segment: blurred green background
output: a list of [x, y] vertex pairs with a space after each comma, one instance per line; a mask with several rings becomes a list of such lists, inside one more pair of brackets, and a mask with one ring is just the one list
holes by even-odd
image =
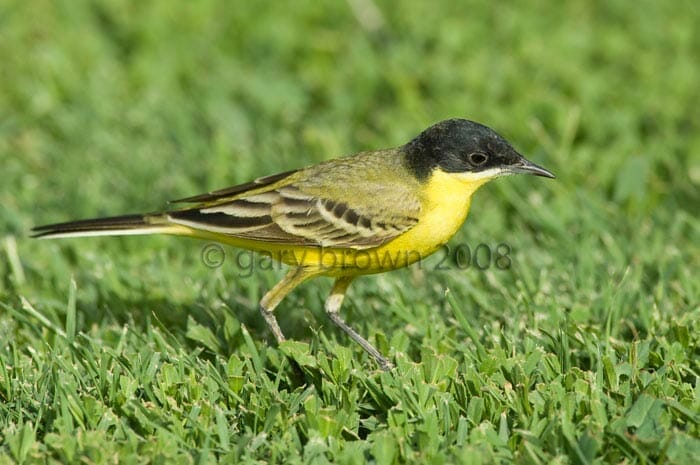
[[[700, 279], [700, 7], [693, 1], [443, 2], [350, 0], [317, 2], [2, 0], [0, 4], [0, 438], [5, 460], [153, 460], [192, 462], [240, 460], [432, 463], [514, 461], [525, 463], [681, 463], [699, 453], [698, 426]], [[431, 124], [450, 117], [467, 117], [497, 129], [524, 155], [557, 173], [557, 181], [519, 177], [496, 181], [477, 193], [469, 219], [452, 244], [508, 244], [512, 251], [511, 269], [432, 271], [431, 264], [357, 281], [343, 314], [400, 363], [398, 374], [372, 374], [370, 361], [326, 320], [321, 302], [331, 283], [315, 280], [296, 291], [279, 307], [281, 325], [292, 338], [311, 345], [268, 349], [255, 304], [282, 272], [263, 269], [244, 279], [231, 261], [214, 270], [201, 264], [202, 243], [176, 238], [104, 238], [40, 242], [27, 239], [31, 226], [73, 219], [162, 209], [167, 201], [359, 151], [401, 145]], [[414, 405], [404, 388], [418, 379], [431, 394]], [[334, 361], [330, 372], [305, 353]], [[282, 352], [298, 360], [302, 375], [285, 362]], [[512, 374], [522, 364], [525, 378]]]

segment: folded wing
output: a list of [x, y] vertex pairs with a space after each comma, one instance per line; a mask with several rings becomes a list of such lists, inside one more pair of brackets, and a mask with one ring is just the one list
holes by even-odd
[[198, 230], [223, 234], [241, 238], [266, 242], [287, 243], [291, 245], [334, 247], [361, 249], [378, 246], [396, 237], [416, 224], [420, 207], [418, 202], [402, 202], [409, 207], [403, 207], [398, 215], [395, 207], [390, 209], [393, 214], [385, 215], [382, 208], [375, 208], [373, 212], [366, 209], [354, 208], [351, 203], [329, 199], [310, 194], [292, 184], [267, 191], [213, 204], [168, 213], [170, 221]]

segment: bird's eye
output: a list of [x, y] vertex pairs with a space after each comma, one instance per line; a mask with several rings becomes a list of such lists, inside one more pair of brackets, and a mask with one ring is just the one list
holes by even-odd
[[476, 153], [471, 153], [468, 158], [470, 163], [475, 166], [480, 166], [486, 163], [488, 159], [488, 155], [484, 153], [480, 152], [474, 152]]

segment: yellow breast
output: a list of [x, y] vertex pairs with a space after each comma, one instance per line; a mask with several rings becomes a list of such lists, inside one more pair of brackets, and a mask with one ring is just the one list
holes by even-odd
[[447, 173], [437, 169], [423, 188], [423, 197], [422, 214], [418, 224], [413, 228], [389, 243], [377, 248], [378, 255], [400, 252], [409, 255], [409, 260], [403, 266], [425, 258], [436, 251], [443, 245], [457, 232], [464, 222], [469, 211], [472, 195], [488, 179], [475, 179], [462, 176], [457, 173]]

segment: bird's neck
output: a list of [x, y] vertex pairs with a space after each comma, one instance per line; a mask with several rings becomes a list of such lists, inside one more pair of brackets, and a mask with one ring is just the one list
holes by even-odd
[[462, 222], [466, 217], [470, 204], [471, 198], [476, 190], [491, 179], [487, 177], [476, 177], [464, 176], [454, 173], [447, 173], [436, 168], [428, 180], [424, 191], [425, 195], [425, 204], [431, 206], [428, 208], [435, 208], [448, 212], [450, 208], [453, 216], [459, 212], [463, 212], [464, 216]]

